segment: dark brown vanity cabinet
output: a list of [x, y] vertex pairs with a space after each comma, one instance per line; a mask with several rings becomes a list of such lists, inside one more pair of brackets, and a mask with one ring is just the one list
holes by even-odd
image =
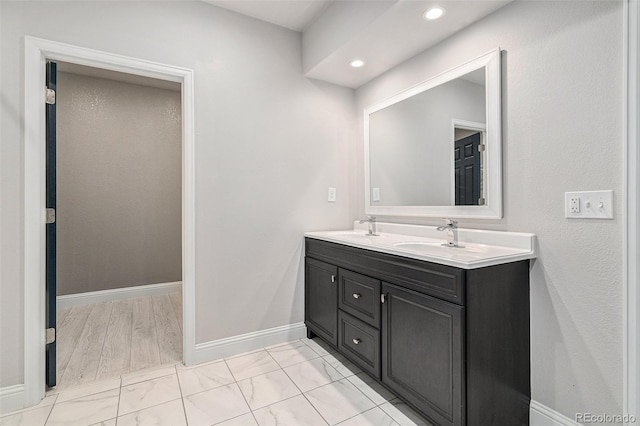
[[453, 425], [512, 426], [529, 424], [530, 383], [529, 317], [529, 260], [467, 270], [348, 246], [307, 237], [306, 246], [305, 322], [310, 336], [317, 335], [336, 348], [342, 354], [423, 414], [428, 420], [437, 425]]

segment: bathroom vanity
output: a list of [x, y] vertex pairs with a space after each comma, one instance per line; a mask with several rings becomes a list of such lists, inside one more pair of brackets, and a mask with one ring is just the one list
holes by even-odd
[[379, 236], [368, 236], [365, 227], [350, 231], [305, 233], [305, 323], [310, 337], [318, 336], [437, 425], [527, 425], [529, 421], [530, 384], [529, 301], [529, 262], [535, 255], [535, 236], [531, 234], [467, 230], [459, 229], [461, 248], [442, 247], [443, 236], [432, 227], [389, 224], [379, 224]]

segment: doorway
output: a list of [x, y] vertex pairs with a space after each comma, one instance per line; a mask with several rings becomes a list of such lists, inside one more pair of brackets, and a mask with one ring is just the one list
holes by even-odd
[[181, 199], [182, 223], [182, 272], [183, 362], [187, 365], [193, 365], [195, 354], [195, 316], [194, 273], [195, 269], [194, 198], [194, 131], [193, 114], [194, 104], [193, 71], [187, 69], [31, 37], [25, 37], [25, 84], [24, 205], [24, 337], [24, 406], [35, 405], [45, 396], [45, 273], [46, 269], [45, 184], [45, 94], [43, 88], [45, 77], [45, 65], [47, 61], [59, 61], [178, 83], [181, 85], [182, 117], [182, 195]]
[[471, 205], [480, 206], [485, 205], [486, 198], [485, 193], [486, 171], [484, 154], [485, 150], [486, 124], [456, 119], [452, 119], [452, 150], [453, 175], [451, 179], [452, 185], [452, 205]]
[[47, 386], [65, 388], [182, 361], [181, 178], [182, 159], [181, 86], [177, 83], [59, 61], [47, 63], [47, 75], [55, 84], [55, 103], [47, 104], [47, 208], [55, 208], [55, 222], [47, 225], [47, 262], [48, 314], [56, 314], [50, 326], [56, 329], [56, 340], [47, 346]]

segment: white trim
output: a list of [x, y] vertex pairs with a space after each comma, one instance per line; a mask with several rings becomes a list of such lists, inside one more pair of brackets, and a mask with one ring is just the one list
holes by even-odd
[[14, 411], [24, 408], [25, 395], [24, 394], [24, 387], [25, 386], [22, 384], [10, 386], [0, 388], [0, 414], [8, 413]]
[[100, 303], [118, 300], [181, 292], [182, 288], [182, 282], [170, 282], [166, 283], [161, 283], [120, 288], [105, 290], [72, 294], [57, 296], [57, 308], [62, 309], [77, 306]]
[[[389, 98], [364, 109], [364, 170], [365, 214], [375, 216], [449, 217], [456, 218], [497, 219], [502, 218], [502, 158], [501, 115], [501, 51], [499, 47], [481, 56], [433, 77], [409, 88]], [[483, 67], [486, 68], [485, 76], [486, 98], [486, 130], [485, 153], [487, 176], [485, 187], [486, 204], [482, 206], [385, 206], [371, 204], [369, 142], [369, 118], [370, 114]]]
[[530, 405], [530, 426], [575, 426], [580, 424], [577, 422], [536, 401], [531, 400]]
[[640, 253], [640, 174], [638, 170], [640, 163], [640, 149], [638, 141], [640, 132], [638, 118], [640, 111], [639, 81], [640, 75], [639, 57], [640, 49], [639, 39], [640, 33], [640, 8], [637, 0], [627, 0], [623, 4], [624, 49], [623, 53], [624, 67], [624, 112], [623, 116], [624, 148], [623, 156], [626, 160], [624, 164], [624, 202], [625, 219], [623, 223], [623, 368], [623, 412], [637, 416], [640, 408], [640, 355], [638, 333], [640, 329], [640, 293], [638, 287], [640, 283], [640, 267], [638, 257]]
[[182, 144], [183, 148], [182, 209], [183, 325], [183, 359], [186, 365], [193, 364], [195, 348], [195, 220], [194, 147], [195, 143], [193, 70], [148, 61], [27, 36], [25, 40], [24, 159], [24, 329], [24, 406], [35, 405], [44, 397], [45, 389], [44, 335], [45, 289], [45, 227], [44, 222], [45, 166], [45, 109], [43, 84], [45, 75], [45, 64], [47, 59], [67, 62], [182, 83]]
[[198, 364], [266, 347], [299, 339], [306, 337], [306, 327], [303, 322], [296, 323], [272, 328], [208, 342], [197, 344], [195, 359]]

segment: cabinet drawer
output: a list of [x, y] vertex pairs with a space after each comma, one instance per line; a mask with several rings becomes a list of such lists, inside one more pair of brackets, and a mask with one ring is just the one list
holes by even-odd
[[338, 349], [355, 364], [379, 379], [380, 379], [380, 331], [354, 317], [340, 310], [338, 312]]
[[340, 309], [369, 324], [376, 328], [380, 328], [380, 281], [369, 277], [346, 270], [339, 269], [339, 290], [338, 303]]

